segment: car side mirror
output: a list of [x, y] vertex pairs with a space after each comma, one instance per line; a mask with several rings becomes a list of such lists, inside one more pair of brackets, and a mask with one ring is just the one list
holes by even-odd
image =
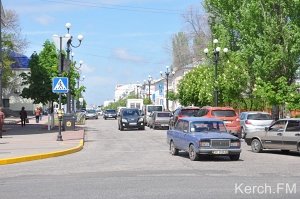
[[265, 128], [266, 133], [269, 129], [269, 127], [265, 127]]

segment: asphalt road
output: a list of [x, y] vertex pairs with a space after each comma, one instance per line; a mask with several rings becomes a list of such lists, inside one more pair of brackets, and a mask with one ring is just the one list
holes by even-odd
[[231, 161], [226, 157], [218, 157], [214, 158], [204, 157], [199, 161], [193, 162], [188, 159], [187, 153], [182, 153], [178, 156], [170, 156], [166, 139], [166, 130], [153, 130], [148, 128], [144, 131], [135, 130], [127, 131], [117, 131], [117, 120], [104, 120], [100, 118], [96, 120], [88, 120], [86, 125], [87, 139], [84, 149], [80, 152], [66, 156], [18, 164], [0, 166], [0, 199], [23, 198], [98, 198], [113, 199], [126, 198], [131, 199], [140, 198], [155, 199], [172, 198], [176, 199], [203, 198], [300, 198], [300, 155], [296, 153], [283, 154], [278, 151], [270, 151], [258, 154], [252, 153], [249, 146], [244, 143], [242, 145], [243, 150], [239, 161]]

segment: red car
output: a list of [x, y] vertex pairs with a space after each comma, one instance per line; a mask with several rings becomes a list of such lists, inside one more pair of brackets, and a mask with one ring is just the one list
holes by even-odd
[[180, 107], [175, 110], [171, 118], [170, 119], [169, 126], [170, 128], [174, 127], [174, 126], [178, 120], [179, 119], [183, 118], [184, 117], [193, 117], [197, 116], [200, 109], [199, 107], [189, 106], [191, 107]]
[[199, 111], [199, 115], [197, 116], [202, 117], [215, 118], [223, 120], [228, 131], [230, 133], [240, 138], [241, 138], [241, 129], [240, 120], [238, 116], [238, 115], [233, 108], [229, 107], [218, 107], [204, 106], [206, 107], [202, 107]]

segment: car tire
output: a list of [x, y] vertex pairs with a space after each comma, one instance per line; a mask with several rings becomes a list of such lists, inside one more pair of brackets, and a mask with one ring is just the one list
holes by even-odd
[[246, 137], [245, 132], [244, 128], [241, 128], [241, 138], [244, 139], [245, 139], [245, 135]]
[[120, 126], [120, 131], [124, 131], [124, 127], [122, 126]]
[[153, 127], [154, 130], [157, 128], [154, 124]]
[[261, 140], [255, 139], [253, 139], [251, 143], [251, 146], [252, 152], [259, 153], [262, 151], [262, 145], [260, 141]]
[[140, 127], [139, 130], [145, 130], [145, 125], [144, 127]]
[[107, 118], [103, 118], [106, 120], [107, 120]]
[[179, 151], [175, 146], [173, 141], [171, 141], [170, 144], [170, 151], [171, 155], [175, 156], [178, 155]]
[[231, 161], [238, 161], [240, 157], [240, 154], [236, 154], [234, 155], [230, 155], [229, 157]]
[[192, 161], [196, 161], [199, 160], [199, 154], [197, 154], [195, 150], [195, 147], [192, 143], [189, 147], [189, 152], [188, 150], [190, 160]]

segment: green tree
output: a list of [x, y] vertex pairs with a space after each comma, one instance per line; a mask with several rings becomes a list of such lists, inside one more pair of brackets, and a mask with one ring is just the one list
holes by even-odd
[[34, 103], [40, 103], [45, 104], [50, 102], [51, 103], [58, 100], [58, 95], [52, 92], [52, 78], [57, 76], [58, 72], [57, 67], [57, 55], [55, 45], [49, 41], [44, 42], [44, 47], [40, 54], [34, 53], [32, 55], [29, 64], [30, 69], [30, 73], [26, 74], [27, 73], [23, 73], [19, 76], [21, 76], [23, 80], [22, 84], [28, 86], [22, 90], [21, 96], [25, 98], [30, 98], [34, 100]]

